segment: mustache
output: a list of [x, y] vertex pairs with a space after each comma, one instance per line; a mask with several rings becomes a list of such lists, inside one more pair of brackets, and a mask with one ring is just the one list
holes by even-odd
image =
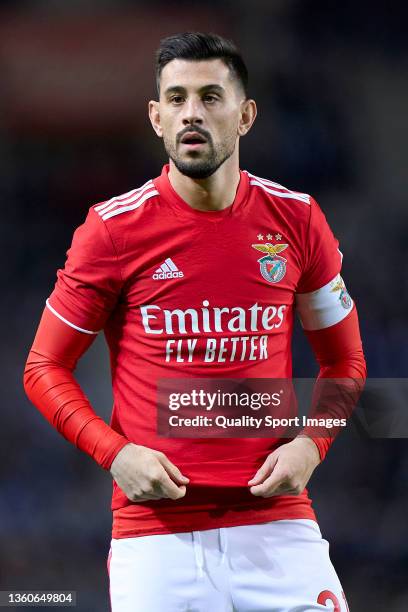
[[176, 143], [179, 144], [184, 135], [190, 133], [197, 133], [203, 136], [210, 144], [212, 143], [212, 139], [211, 134], [202, 128], [198, 126], [189, 126], [187, 127], [177, 134], [176, 139]]

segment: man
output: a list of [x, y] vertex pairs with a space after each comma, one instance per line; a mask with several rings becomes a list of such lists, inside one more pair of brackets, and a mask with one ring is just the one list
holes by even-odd
[[[315, 199], [239, 169], [239, 140], [248, 133], [256, 117], [256, 102], [248, 97], [247, 69], [235, 45], [215, 35], [187, 33], [164, 39], [158, 49], [156, 71], [159, 100], [149, 102], [149, 116], [154, 130], [163, 141], [170, 160], [159, 177], [133, 190], [91, 207], [84, 224], [76, 230], [64, 269], [59, 271], [55, 288], [48, 300], [25, 369], [25, 386], [28, 396], [62, 434], [113, 474], [113, 532], [109, 555], [111, 604], [114, 612], [239, 611], [347, 610], [347, 604], [318, 527], [305, 486], [333, 440], [326, 436], [313, 439], [304, 431], [292, 440], [264, 438], [202, 439], [159, 437], [156, 428], [156, 396], [158, 379], [192, 377], [241, 378], [291, 378], [292, 313], [296, 303], [305, 330], [321, 366], [320, 377], [365, 378], [365, 368], [356, 310], [339, 275], [342, 253]], [[103, 328], [111, 354], [114, 406], [110, 426], [97, 416], [72, 374], [78, 360]]]

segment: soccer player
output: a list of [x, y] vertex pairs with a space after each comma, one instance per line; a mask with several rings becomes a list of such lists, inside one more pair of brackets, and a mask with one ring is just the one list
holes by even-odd
[[[170, 159], [157, 178], [91, 207], [84, 223], [75, 232], [64, 269], [58, 270], [56, 286], [47, 301], [25, 369], [25, 387], [28, 397], [59, 432], [113, 475], [113, 529], [108, 561], [111, 604], [113, 612], [190, 612], [347, 610], [347, 604], [305, 488], [316, 466], [323, 460], [333, 438], [325, 435], [314, 439], [304, 431], [293, 439], [251, 438], [160, 438], [156, 428], [156, 390], [160, 378], [291, 378], [291, 340], [295, 308], [320, 365], [320, 377], [365, 379], [365, 366], [355, 306], [340, 276], [342, 253], [315, 199], [239, 168], [239, 143], [252, 127], [257, 113], [255, 101], [249, 97], [247, 68], [234, 44], [216, 35], [189, 32], [163, 39], [157, 53], [156, 72], [159, 100], [149, 102], [149, 118]], [[110, 350], [114, 404], [110, 426], [97, 415], [72, 374], [78, 360], [102, 329]]]

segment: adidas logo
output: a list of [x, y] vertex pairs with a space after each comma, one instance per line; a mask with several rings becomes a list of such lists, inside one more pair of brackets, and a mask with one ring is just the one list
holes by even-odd
[[180, 278], [184, 276], [183, 272], [179, 270], [172, 260], [168, 257], [161, 266], [156, 270], [152, 276], [153, 280], [162, 280], [174, 278]]

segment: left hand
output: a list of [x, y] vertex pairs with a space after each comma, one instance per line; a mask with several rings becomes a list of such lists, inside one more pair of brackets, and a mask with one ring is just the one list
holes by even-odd
[[311, 438], [302, 436], [282, 445], [270, 454], [252, 479], [248, 481], [251, 493], [256, 496], [267, 497], [284, 494], [297, 496], [301, 494], [309, 480], [314, 470], [320, 462], [320, 455], [317, 447]]

